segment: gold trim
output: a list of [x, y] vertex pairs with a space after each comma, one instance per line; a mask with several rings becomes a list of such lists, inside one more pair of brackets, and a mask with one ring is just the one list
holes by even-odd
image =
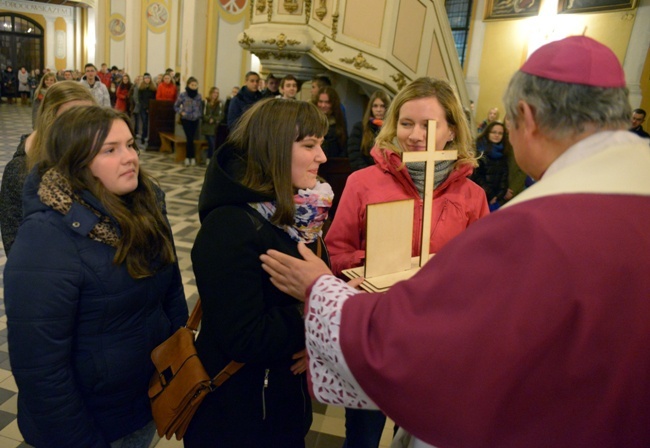
[[370, 64], [365, 58], [360, 51], [359, 54], [353, 58], [339, 58], [340, 61], [352, 65], [358, 70], [362, 68], [373, 70], [377, 70], [377, 68]]
[[272, 21], [272, 13], [273, 7], [272, 9], [273, 4], [273, 0], [267, 0], [268, 4], [267, 17], [267, 21], [270, 22]]
[[324, 35], [322, 39], [319, 43], [315, 43], [315, 47], [322, 53], [328, 52], [332, 52], [333, 50], [332, 48], [327, 45], [325, 36]]
[[257, 4], [255, 7], [260, 14], [263, 13], [266, 8], [266, 0], [257, 0]]
[[390, 75], [390, 77], [395, 83], [399, 92], [407, 83], [408, 81], [406, 77], [401, 73], [397, 73], [396, 75]]
[[267, 44], [276, 45], [281, 52], [287, 45], [293, 46], [298, 45], [302, 42], [290, 39], [287, 39], [285, 34], [283, 32], [277, 36], [277, 39], [270, 39], [262, 40], [262, 42]]
[[337, 35], [338, 29], [338, 25], [339, 15], [338, 11], [332, 15], [332, 40], [335, 40]]
[[246, 49], [250, 49], [251, 45], [255, 43], [255, 40], [248, 36], [246, 32], [244, 32], [243, 37], [238, 43], [244, 48]]

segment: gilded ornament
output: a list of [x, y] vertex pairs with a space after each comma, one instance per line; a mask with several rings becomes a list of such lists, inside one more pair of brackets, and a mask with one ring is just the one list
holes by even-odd
[[338, 25], [339, 13], [337, 12], [332, 15], [332, 40], [335, 40], [336, 38], [337, 33], [338, 29]]
[[292, 14], [297, 10], [299, 6], [297, 0], [284, 0], [284, 2], [283, 6], [285, 10]]
[[308, 24], [310, 19], [311, 12], [312, 0], [305, 0], [305, 24]]
[[272, 10], [273, 0], [267, 0], [268, 6], [267, 17], [267, 21], [270, 22], [271, 22], [272, 18]]
[[390, 76], [396, 84], [398, 91], [402, 89], [406, 84], [408, 82], [404, 75], [402, 73], [398, 73], [395, 75], [390, 75]]
[[276, 45], [281, 52], [287, 45], [293, 46], [299, 45], [301, 41], [291, 40], [293, 39], [288, 39], [284, 33], [282, 33], [275, 39], [267, 39], [261, 42], [269, 44]]
[[364, 56], [363, 56], [361, 52], [354, 58], [340, 58], [339, 60], [347, 64], [352, 64], [358, 71], [362, 68], [373, 70], [377, 70], [377, 68], [368, 63]]
[[315, 13], [318, 18], [322, 21], [326, 15], [327, 11], [326, 0], [320, 0], [320, 4], [318, 8], [316, 8]]
[[266, 8], [266, 0], [257, 0], [257, 3], [256, 8], [259, 13], [263, 13]]
[[333, 49], [327, 45], [325, 36], [323, 36], [323, 39], [319, 42], [315, 44], [315, 47], [320, 50], [321, 53], [330, 52], [334, 51], [333, 50]]
[[251, 45], [256, 41], [253, 39], [244, 32], [243, 36], [241, 40], [239, 40], [239, 44], [243, 47], [247, 49], [250, 49]]

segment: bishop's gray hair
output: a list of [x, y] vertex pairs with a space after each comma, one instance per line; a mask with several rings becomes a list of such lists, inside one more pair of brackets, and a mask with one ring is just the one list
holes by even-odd
[[517, 128], [519, 117], [517, 106], [520, 100], [531, 106], [535, 115], [535, 122], [549, 138], [560, 139], [582, 133], [587, 125], [594, 126], [599, 130], [610, 129], [628, 129], [631, 117], [631, 108], [628, 97], [629, 90], [625, 87], [617, 88], [603, 88], [555, 81], [518, 71], [512, 78], [504, 95], [503, 100], [506, 108], [508, 121]]

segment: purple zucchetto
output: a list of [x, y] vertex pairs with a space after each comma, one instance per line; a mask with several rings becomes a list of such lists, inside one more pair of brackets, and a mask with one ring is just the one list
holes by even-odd
[[626, 86], [624, 71], [618, 59], [611, 49], [595, 40], [585, 36], [572, 36], [542, 46], [532, 54], [520, 69], [520, 71], [535, 76], [561, 82], [606, 88], [620, 88]]

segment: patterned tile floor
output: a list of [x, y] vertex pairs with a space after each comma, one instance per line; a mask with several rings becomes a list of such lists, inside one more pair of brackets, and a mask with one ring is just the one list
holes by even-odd
[[[197, 298], [197, 292], [193, 276], [190, 253], [199, 225], [197, 202], [205, 171], [203, 167], [186, 168], [173, 162], [173, 155], [142, 151], [141, 157], [143, 165], [157, 177], [165, 191], [169, 218], [173, 231], [188, 304], [191, 309]], [[17, 387], [11, 373], [8, 356], [4, 300], [0, 300], [0, 448], [28, 447], [23, 441], [16, 422]], [[19, 142], [20, 136], [31, 131], [31, 107], [1, 103], [0, 108], [0, 171], [4, 171], [4, 166], [12, 157]], [[344, 428], [344, 412], [342, 408], [330, 407], [314, 402], [314, 422], [306, 440], [306, 447], [311, 448], [340, 448], [343, 442]], [[382, 437], [381, 447], [385, 448], [390, 445], [393, 423], [388, 421]], [[182, 447], [182, 442], [162, 439], [155, 447], [160, 448], [175, 448]], [[4, 251], [0, 249], [0, 285], [6, 259]], [[3, 286], [0, 286], [0, 298], [4, 298]]]

